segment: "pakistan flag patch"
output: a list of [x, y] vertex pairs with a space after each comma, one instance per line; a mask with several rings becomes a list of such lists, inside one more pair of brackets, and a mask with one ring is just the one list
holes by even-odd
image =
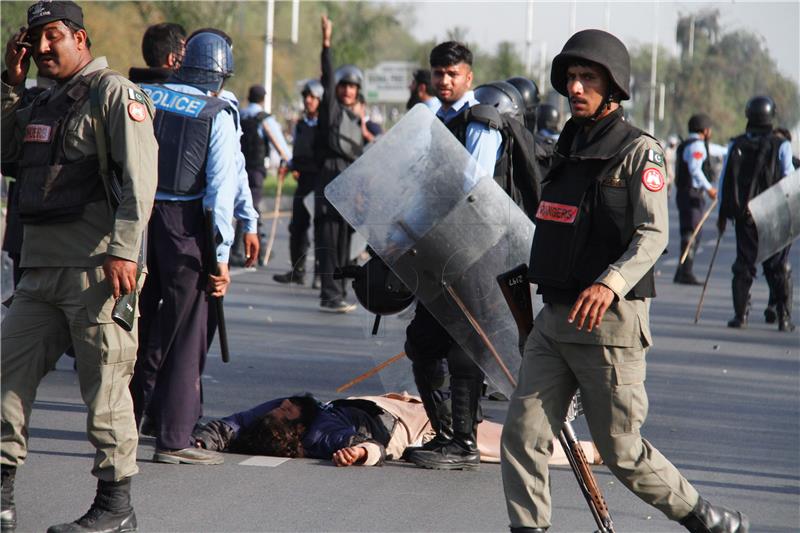
[[663, 154], [653, 149], [649, 149], [647, 157], [648, 161], [652, 162], [659, 166], [665, 166], [665, 160]]

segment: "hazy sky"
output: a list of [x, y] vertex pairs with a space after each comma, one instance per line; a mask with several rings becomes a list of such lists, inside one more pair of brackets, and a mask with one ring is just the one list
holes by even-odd
[[[595, 27], [608, 30], [618, 36], [628, 45], [652, 43], [655, 31], [661, 45], [676, 54], [675, 29], [679, 14], [686, 14], [708, 8], [719, 9], [722, 32], [734, 29], [746, 29], [762, 36], [772, 56], [783, 73], [800, 82], [800, 0], [767, 1], [685, 1], [681, 2], [646, 0], [630, 2], [596, 0], [575, 2], [575, 30]], [[526, 33], [527, 1], [510, 2], [465, 1], [457, 2], [427, 1], [410, 3], [391, 0], [393, 4], [406, 5], [413, 9], [414, 23], [411, 27], [413, 35], [419, 39], [443, 39], [448, 29], [458, 26], [468, 29], [467, 38], [494, 52], [497, 42], [507, 40], [515, 43], [519, 52], [524, 55]], [[572, 6], [574, 2], [537, 0], [534, 4], [534, 67], [538, 64], [542, 42], [546, 42], [546, 53], [549, 60], [558, 53], [570, 34]], [[605, 28], [606, 11], [611, 23]]]

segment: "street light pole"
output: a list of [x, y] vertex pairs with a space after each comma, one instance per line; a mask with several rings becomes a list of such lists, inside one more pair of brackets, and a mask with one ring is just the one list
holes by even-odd
[[271, 113], [272, 91], [273, 57], [274, 23], [274, 12], [275, 4], [274, 0], [267, 0], [266, 19], [266, 31], [264, 60], [265, 68], [264, 79], [265, 97], [264, 108], [267, 113]]
[[529, 77], [533, 75], [533, 23], [534, 19], [533, 14], [533, 0], [528, 0], [527, 5], [527, 17], [526, 40], [526, 72]]
[[657, 66], [658, 44], [658, 19], [659, 1], [654, 2], [654, 10], [653, 23], [654, 27], [651, 57], [650, 88], [649, 110], [648, 125], [648, 130], [651, 135], [654, 135], [655, 131], [656, 97]]

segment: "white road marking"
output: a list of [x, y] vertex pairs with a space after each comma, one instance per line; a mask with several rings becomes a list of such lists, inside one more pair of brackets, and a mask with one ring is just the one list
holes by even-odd
[[289, 458], [284, 458], [265, 456], [253, 456], [238, 463], [240, 465], [247, 466], [270, 467], [276, 467], [290, 460]]

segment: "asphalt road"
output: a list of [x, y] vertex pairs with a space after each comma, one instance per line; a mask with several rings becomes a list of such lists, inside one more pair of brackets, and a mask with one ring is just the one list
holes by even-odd
[[[689, 478], [706, 499], [740, 509], [751, 517], [753, 532], [794, 532], [800, 530], [800, 335], [780, 333], [762, 321], [768, 292], [762, 276], [755, 282], [750, 329], [739, 331], [724, 327], [731, 315], [730, 268], [736, 251], [731, 229], [723, 239], [699, 324], [692, 323], [701, 288], [674, 285], [671, 281], [677, 260], [677, 220], [674, 216], [669, 253], [660, 260], [651, 320], [656, 343], [648, 355], [649, 418], [642, 432]], [[505, 531], [507, 524], [499, 465], [482, 465], [478, 472], [438, 472], [393, 462], [381, 468], [335, 468], [328, 462], [306, 459], [281, 461], [228, 454], [222, 466], [176, 466], [151, 463], [153, 440], [143, 439], [138, 451], [140, 474], [134, 478], [133, 497], [141, 531], [209, 531]], [[402, 350], [404, 326], [411, 316], [388, 317], [377, 337], [370, 337], [372, 318], [362, 309], [341, 317], [317, 312], [318, 295], [308, 287], [280, 287], [270, 277], [288, 267], [287, 218], [281, 218], [274, 259], [267, 269], [236, 272], [226, 303], [232, 362], [223, 365], [215, 344], [204, 374], [205, 416], [223, 416], [273, 397], [307, 391], [326, 401], [338, 396], [334, 389]], [[44, 531], [48, 525], [75, 519], [88, 509], [96, 482], [89, 476], [94, 451], [85, 438], [85, 413], [70, 360], [64, 357], [40, 386], [30, 425], [30, 455], [16, 477], [20, 532]], [[619, 532], [660, 532], [684, 530], [626, 491], [604, 467], [594, 467]], [[568, 468], [552, 468], [554, 532], [591, 532], [594, 525]], [[406, 359], [347, 391], [353, 394], [374, 394], [414, 387]], [[697, 275], [706, 273], [714, 242], [706, 240], [697, 260]], [[493, 420], [503, 421], [507, 403], [484, 401], [484, 411]], [[792, 256], [797, 288], [800, 263], [796, 246]], [[589, 437], [582, 420], [575, 425], [581, 437]], [[711, 227], [704, 238], [713, 238]]]

